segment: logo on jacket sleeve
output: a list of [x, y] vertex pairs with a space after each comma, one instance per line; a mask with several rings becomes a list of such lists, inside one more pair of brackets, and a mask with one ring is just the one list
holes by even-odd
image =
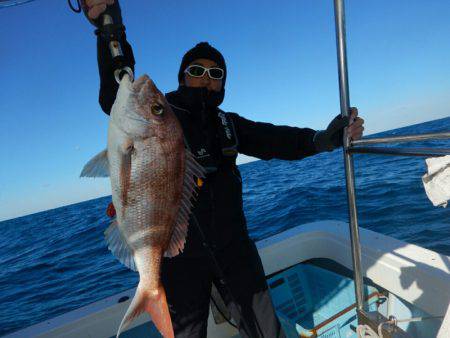
[[226, 118], [225, 114], [219, 111], [218, 114], [219, 117], [222, 123], [222, 125], [224, 128], [225, 133], [228, 139], [231, 140], [232, 138], [232, 133], [228, 124], [228, 122]]

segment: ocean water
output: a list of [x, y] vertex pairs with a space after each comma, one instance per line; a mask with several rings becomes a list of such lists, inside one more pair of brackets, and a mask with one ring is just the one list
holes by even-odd
[[[83, 306], [137, 285], [138, 279], [137, 274], [125, 268], [110, 254], [103, 240], [103, 233], [109, 222], [104, 210], [112, 198], [105, 197], [6, 221], [0, 223], [0, 335], [26, 327]], [[244, 201], [249, 230], [253, 238], [257, 240], [307, 222], [329, 219], [347, 221], [348, 216], [342, 151], [335, 151], [298, 161], [259, 161], [239, 166], [243, 177]], [[412, 243], [422, 246], [446, 255], [450, 255], [450, 208], [435, 208], [427, 198], [420, 178], [426, 171], [424, 157], [396, 157], [376, 155], [355, 155], [355, 173], [360, 226]], [[376, 135], [398, 135], [450, 131], [450, 117], [394, 130]], [[450, 147], [450, 140], [400, 144], [400, 146], [431, 147]]]

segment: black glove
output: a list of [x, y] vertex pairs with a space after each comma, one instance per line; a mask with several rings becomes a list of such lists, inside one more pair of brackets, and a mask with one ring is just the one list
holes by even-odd
[[343, 145], [343, 138], [344, 128], [348, 126], [349, 122], [349, 118], [338, 115], [331, 122], [328, 126], [326, 130], [317, 131], [314, 136], [313, 140], [315, 147], [318, 152], [331, 151]]

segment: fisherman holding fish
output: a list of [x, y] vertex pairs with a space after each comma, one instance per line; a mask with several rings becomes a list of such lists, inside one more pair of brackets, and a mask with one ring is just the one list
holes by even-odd
[[[118, 86], [114, 76], [114, 68], [108, 44], [99, 33], [97, 47], [100, 78], [100, 104], [105, 113], [111, 114], [107, 151], [100, 153], [84, 169], [93, 175], [102, 160], [108, 162], [113, 191], [113, 204], [109, 208], [110, 215], [117, 214], [117, 220], [105, 233], [110, 248], [120, 261], [139, 272], [141, 279], [134, 298], [121, 325], [122, 329], [143, 311], [149, 312], [156, 326], [165, 337], [206, 337], [212, 285], [217, 289], [243, 337], [285, 337], [271, 300], [262, 264], [256, 248], [248, 233], [242, 204], [242, 181], [236, 161], [238, 152], [265, 160], [274, 159], [296, 160], [325, 151], [331, 151], [341, 146], [345, 126], [351, 139], [361, 139], [364, 127], [356, 108], [351, 108], [351, 119], [335, 117], [325, 130], [281, 126], [251, 121], [233, 113], [226, 113], [219, 108], [224, 98], [227, 75], [226, 63], [221, 53], [206, 42], [198, 43], [183, 56], [178, 75], [179, 89], [163, 96], [147, 76], [143, 76], [134, 82], [126, 75]], [[123, 25], [119, 4], [113, 0], [85, 0], [89, 18], [94, 21], [110, 6], [115, 24]], [[124, 57], [124, 64], [134, 70], [135, 61], [124, 31], [120, 39]], [[143, 216], [132, 218], [133, 210], [151, 210]]]

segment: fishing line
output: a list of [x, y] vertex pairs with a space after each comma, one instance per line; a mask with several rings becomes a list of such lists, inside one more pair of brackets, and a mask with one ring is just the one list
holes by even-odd
[[30, 2], [35, 1], [33, 0], [19, 0], [15, 1], [11, 0], [0, 0], [0, 9], [5, 8], [16, 6], [29, 3]]
[[217, 310], [220, 314], [228, 323], [230, 325], [237, 329], [238, 329], [237, 325], [236, 325], [230, 321], [227, 317], [221, 310], [217, 303], [215, 301], [213, 297], [211, 297], [211, 300], [214, 304]]
[[[239, 314], [242, 323], [247, 329], [248, 334], [252, 334], [250, 328], [246, 321], [230, 288], [226, 281], [225, 276], [215, 256], [197, 219], [193, 213], [191, 217], [197, 228], [205, 248], [208, 253], [216, 271], [216, 273], [219, 279], [220, 283], [226, 290], [231, 299], [231, 301], [234, 305], [236, 309]], [[258, 330], [261, 337], [264, 337], [263, 333], [256, 318], [254, 318], [255, 325]], [[253, 309], [252, 311], [253, 316], [255, 316]], [[230, 323], [232, 326], [236, 326]], [[222, 317], [226, 318], [225, 316]]]

